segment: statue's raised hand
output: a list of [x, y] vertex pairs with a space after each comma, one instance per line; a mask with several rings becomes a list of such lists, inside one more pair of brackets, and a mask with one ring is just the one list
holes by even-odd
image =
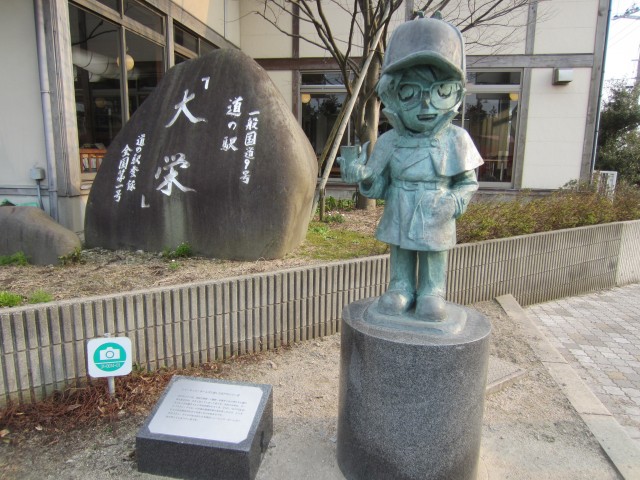
[[370, 142], [366, 142], [362, 147], [356, 146], [341, 146], [341, 156], [337, 158], [337, 160], [341, 168], [341, 176], [344, 182], [352, 184], [367, 180], [373, 175], [373, 171], [368, 167], [365, 164], [367, 160], [367, 149]]

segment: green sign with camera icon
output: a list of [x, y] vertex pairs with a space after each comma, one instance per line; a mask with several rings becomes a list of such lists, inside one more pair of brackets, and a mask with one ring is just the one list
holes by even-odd
[[123, 347], [115, 343], [106, 343], [96, 349], [93, 360], [97, 368], [106, 372], [112, 372], [118, 370], [124, 365], [126, 358], [126, 353]]
[[88, 373], [93, 377], [102, 377], [128, 375], [131, 371], [132, 367], [131, 340], [126, 337], [106, 338], [89, 340], [87, 347]]

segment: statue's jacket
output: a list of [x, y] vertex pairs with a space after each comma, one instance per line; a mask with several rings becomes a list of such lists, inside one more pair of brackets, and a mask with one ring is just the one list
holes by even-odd
[[360, 192], [368, 198], [385, 199], [385, 209], [376, 232], [377, 239], [404, 249], [422, 251], [441, 251], [451, 249], [456, 244], [455, 219], [463, 213], [478, 186], [475, 171], [483, 162], [468, 133], [462, 128], [448, 124], [434, 136], [400, 135], [396, 128], [380, 136], [366, 165], [372, 170], [372, 176], [359, 183]]

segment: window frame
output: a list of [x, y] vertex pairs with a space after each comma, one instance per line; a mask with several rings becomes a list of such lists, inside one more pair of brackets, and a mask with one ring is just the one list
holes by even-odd
[[[103, 19], [115, 25], [120, 44], [119, 57], [124, 59], [127, 53], [126, 42], [127, 32], [136, 35], [161, 47], [164, 51], [162, 58], [162, 68], [164, 73], [174, 66], [176, 53], [189, 59], [196, 58], [202, 55], [202, 45], [207, 44], [206, 53], [223, 45], [232, 46], [224, 37], [188, 14], [182, 16], [192, 28], [183, 23], [176, 22], [174, 8], [163, 8], [144, 1], [136, 0], [143, 8], [160, 17], [163, 34], [129, 17], [124, 14], [124, 0], [116, 0], [117, 8], [113, 9], [98, 0], [68, 0], [66, 7], [83, 10], [89, 14]], [[130, 119], [129, 102], [129, 87], [125, 62], [120, 62], [120, 100], [122, 107], [122, 126]], [[174, 36], [174, 30], [175, 26], [196, 37], [198, 52], [193, 52], [189, 49], [175, 43]], [[69, 162], [78, 162], [80, 179], [81, 183], [90, 182], [95, 178], [95, 172], [83, 172], [80, 165], [81, 155], [77, 159], [69, 158]], [[77, 124], [75, 124], [75, 137], [78, 137]], [[75, 87], [71, 87], [75, 96]]]
[[[520, 73], [520, 84], [477, 84], [467, 83], [465, 95], [460, 109], [461, 123], [464, 127], [465, 121], [465, 117], [467, 97], [470, 94], [518, 94], [518, 106], [520, 106], [522, 101], [522, 94], [524, 69], [520, 68], [469, 68], [466, 73]], [[522, 115], [517, 116], [515, 128], [514, 147], [510, 182], [495, 182], [479, 181], [480, 187], [487, 189], [497, 189], [514, 188], [515, 184], [515, 175], [516, 161], [518, 157], [521, 146], [518, 141]]]
[[[321, 94], [347, 94], [347, 90], [344, 84], [333, 85], [317, 84], [304, 84], [302, 80], [304, 74], [315, 74], [338, 73], [340, 72], [337, 70], [324, 70], [320, 71], [316, 70], [303, 70], [299, 72], [300, 78], [299, 96], [297, 118], [299, 118], [300, 124], [302, 127], [303, 117], [303, 107], [302, 96], [305, 94]], [[343, 135], [343, 139], [346, 135], [345, 145], [352, 145], [356, 140], [355, 134], [351, 119], [350, 118], [347, 127]], [[337, 163], [334, 167], [334, 170], [337, 166]], [[321, 171], [318, 175], [322, 175]]]

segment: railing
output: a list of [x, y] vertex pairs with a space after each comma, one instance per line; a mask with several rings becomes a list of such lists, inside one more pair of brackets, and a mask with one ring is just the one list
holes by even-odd
[[[10, 399], [21, 401], [33, 400], [86, 379], [86, 342], [107, 332], [119, 336], [127, 336], [132, 340], [134, 361], [141, 368], [184, 367], [274, 348], [287, 344], [333, 334], [339, 330], [342, 308], [351, 301], [383, 294], [388, 280], [388, 256], [378, 256], [234, 278], [2, 310], [0, 314], [0, 405]], [[449, 257], [448, 296], [451, 301], [467, 305], [510, 292], [524, 305], [640, 281], [640, 220], [588, 227], [461, 245], [451, 251]]]

